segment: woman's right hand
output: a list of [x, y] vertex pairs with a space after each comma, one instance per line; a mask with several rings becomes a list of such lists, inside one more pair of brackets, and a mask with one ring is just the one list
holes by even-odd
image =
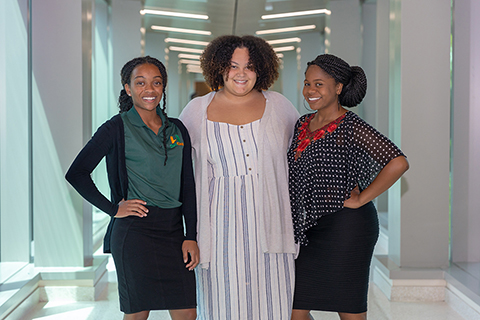
[[147, 216], [148, 209], [145, 207], [146, 203], [145, 201], [137, 199], [127, 200], [122, 199], [119, 203], [117, 214], [113, 217], [118, 218], [123, 218], [128, 216], [132, 216], [145, 217]]

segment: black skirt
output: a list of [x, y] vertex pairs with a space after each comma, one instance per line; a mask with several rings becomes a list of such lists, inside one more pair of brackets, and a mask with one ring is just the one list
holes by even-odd
[[149, 210], [146, 217], [142, 218], [134, 216], [115, 219], [111, 237], [111, 251], [115, 264], [118, 280], [118, 287], [121, 311], [128, 314], [148, 310], [166, 310], [196, 308], [195, 276], [193, 271], [186, 269], [181, 249], [184, 238], [182, 216], [179, 208], [169, 209], [161, 209], [157, 207], [147, 206]]
[[370, 265], [373, 252], [379, 233], [379, 227], [377, 213], [374, 204], [370, 202], [357, 209], [344, 208], [338, 212], [323, 216], [318, 220], [318, 225], [308, 230], [306, 234], [310, 244], [301, 247], [299, 256], [296, 260], [296, 278], [293, 308], [303, 310], [317, 310], [350, 313], [361, 313], [367, 311], [367, 299]]

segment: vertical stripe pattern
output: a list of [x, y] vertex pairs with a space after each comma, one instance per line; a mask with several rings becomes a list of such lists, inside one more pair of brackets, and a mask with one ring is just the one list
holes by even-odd
[[258, 152], [256, 140], [260, 119], [249, 124], [239, 125], [207, 121], [207, 135], [209, 151], [209, 178], [210, 214], [212, 233], [212, 256], [208, 269], [196, 268], [197, 278], [198, 320], [215, 320], [219, 319], [240, 320], [290, 320], [293, 297], [294, 263], [294, 254], [264, 253], [260, 246], [259, 221], [262, 212], [257, 212], [255, 192], [258, 188], [257, 158]]

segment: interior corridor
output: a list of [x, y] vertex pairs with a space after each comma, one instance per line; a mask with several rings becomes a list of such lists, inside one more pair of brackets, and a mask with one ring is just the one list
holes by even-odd
[[[40, 303], [26, 316], [20, 316], [13, 314], [6, 318], [6, 320], [109, 320], [116, 320], [121, 319], [123, 314], [119, 309], [116, 278], [116, 273], [111, 257], [108, 264], [109, 282], [107, 289], [103, 293], [99, 301], [91, 302], [75, 302], [71, 301], [59, 302]], [[447, 302], [391, 302], [386, 297], [374, 283], [370, 284], [368, 307], [368, 318], [375, 320], [461, 320], [466, 319], [458, 314]], [[312, 314], [315, 320], [330, 320], [339, 319], [335, 313], [314, 311]], [[171, 320], [167, 311], [152, 311], [148, 320]], [[475, 320], [471, 318], [467, 320]]]

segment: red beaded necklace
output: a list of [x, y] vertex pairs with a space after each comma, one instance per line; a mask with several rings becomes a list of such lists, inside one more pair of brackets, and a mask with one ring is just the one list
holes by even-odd
[[341, 115], [341, 116], [322, 127], [314, 131], [310, 131], [308, 127], [310, 122], [316, 114], [311, 114], [313, 115], [308, 116], [302, 124], [298, 129], [300, 132], [297, 139], [297, 146], [295, 150], [296, 151], [295, 156], [296, 161], [301, 155], [301, 154], [307, 147], [310, 143], [319, 139], [324, 138], [327, 133], [332, 133], [338, 126], [342, 122], [345, 117], [345, 114]]

